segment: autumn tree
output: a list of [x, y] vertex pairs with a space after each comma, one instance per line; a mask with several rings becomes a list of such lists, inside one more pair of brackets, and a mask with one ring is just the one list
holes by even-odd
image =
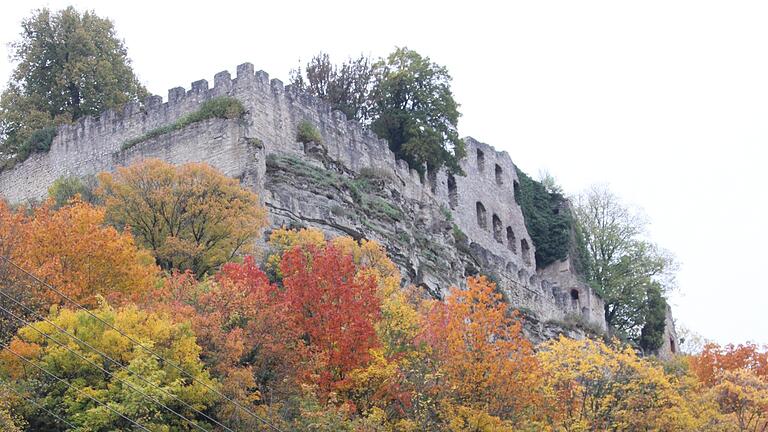
[[229, 178], [206, 164], [190, 163], [177, 167], [156, 159], [151, 159], [118, 169], [116, 174], [104, 173], [99, 175], [100, 189], [106, 208], [108, 220], [119, 227], [128, 227], [144, 246], [151, 250], [162, 269], [192, 270], [198, 277], [211, 272], [240, 253], [245, 254], [251, 251], [254, 238], [267, 223], [266, 211], [259, 203], [256, 195], [240, 186], [237, 180]]
[[[17, 237], [9, 255], [11, 261], [48, 284], [52, 285], [80, 304], [95, 305], [99, 296], [118, 302], [122, 302], [136, 298], [154, 285], [157, 269], [148, 253], [137, 247], [130, 232], [118, 230], [105, 224], [105, 209], [78, 201], [74, 201], [55, 211], [50, 201], [33, 210], [31, 216], [27, 216], [21, 211], [14, 213], [7, 207], [0, 206], [0, 219], [14, 219], [15, 228], [5, 227], [12, 229]], [[42, 284], [31, 282], [31, 278], [13, 267], [6, 267], [6, 272], [13, 272], [14, 279], [25, 278], [33, 289], [32, 293], [45, 304], [66, 304], [65, 300]], [[30, 294], [18, 293], [17, 299], [23, 299]]]
[[[269, 282], [252, 257], [247, 256], [243, 263], [226, 263], [214, 278], [199, 283], [191, 273], [177, 274], [168, 277], [164, 286], [148, 298], [149, 307], [168, 314], [180, 322], [189, 322], [202, 349], [201, 357], [213, 375], [221, 381], [224, 394], [252, 410], [258, 411], [265, 404], [280, 404], [296, 394], [299, 383], [297, 371], [302, 368], [307, 357], [304, 342], [277, 287]], [[255, 430], [262, 426], [258, 421], [230, 404], [222, 403], [215, 409], [220, 420], [232, 426], [245, 427]]]
[[731, 425], [732, 430], [747, 431], [768, 431], [768, 350], [751, 343], [721, 346], [710, 342], [704, 346], [700, 353], [689, 358], [691, 369], [696, 375], [717, 403], [720, 412]]
[[630, 209], [605, 187], [595, 186], [575, 199], [575, 211], [579, 232], [583, 238], [586, 251], [584, 258], [587, 279], [594, 287], [605, 303], [605, 316], [607, 323], [621, 334], [639, 344], [645, 351], [654, 351], [661, 346], [666, 306], [665, 293], [673, 287], [676, 265], [672, 257], [656, 245], [643, 239], [647, 222], [638, 212]]
[[452, 289], [445, 302], [434, 301], [429, 309], [425, 318], [424, 340], [429, 344], [434, 352], [440, 375], [445, 380], [438, 385], [446, 395], [449, 406], [463, 406], [476, 413], [483, 412], [501, 419], [520, 420], [538, 398], [536, 371], [538, 367], [531, 343], [523, 336], [521, 320], [516, 312], [511, 312], [503, 301], [494, 284], [484, 277], [472, 277], [467, 280], [467, 290]]
[[313, 357], [313, 367], [308, 371], [312, 381], [317, 383], [322, 391], [330, 391], [345, 381], [349, 372], [368, 363], [370, 359], [370, 350], [379, 344], [375, 329], [375, 323], [380, 315], [380, 302], [376, 294], [376, 279], [362, 275], [358, 277], [352, 257], [341, 253], [337, 248], [330, 246], [320, 248], [313, 246], [294, 248], [283, 254], [280, 266], [286, 299]]
[[[57, 377], [64, 379], [63, 383], [21, 360], [7, 350], [0, 352], [0, 374], [43, 407], [83, 430], [101, 431], [133, 429], [129, 422], [82, 395], [88, 394], [128, 417], [137, 420], [151, 430], [199, 430], [154, 402], [143, 398], [136, 389], [153, 397], [204, 428], [210, 427], [205, 418], [188, 407], [204, 411], [216, 401], [216, 395], [209, 389], [219, 386], [208, 374], [199, 358], [201, 352], [189, 327], [172, 323], [167, 319], [131, 307], [115, 310], [107, 306], [101, 306], [93, 312], [100, 319], [110, 323], [135, 340], [140, 340], [164, 358], [169, 359], [197, 380], [193, 382], [171, 365], [138, 348], [126, 337], [110, 329], [85, 311], [54, 310], [49, 317], [50, 321], [125, 366], [127, 370], [100, 356], [82, 344], [60, 332], [49, 322], [38, 322], [20, 329], [9, 349]], [[22, 413], [31, 430], [63, 430], [66, 426], [45, 411], [28, 406]], [[142, 380], [128, 370], [141, 374], [147, 381]]]
[[713, 343], [707, 343], [700, 353], [690, 358], [691, 368], [702, 382], [710, 386], [715, 385], [724, 373], [744, 369], [753, 371], [757, 376], [768, 380], [768, 350], [764, 349], [753, 343], [735, 345], [731, 344], [723, 346]]
[[22, 31], [19, 39], [11, 44], [11, 60], [16, 63], [9, 85], [0, 98], [0, 160], [15, 156], [22, 159], [32, 152], [47, 149], [55, 132], [52, 126], [88, 115], [95, 115], [107, 109], [119, 107], [127, 102], [142, 100], [146, 93], [133, 71], [124, 44], [117, 36], [112, 21], [96, 15], [93, 11], [79, 12], [73, 6], [59, 11], [52, 11], [46, 8], [37, 10], [21, 23]]
[[674, 382], [666, 375], [661, 367], [639, 357], [629, 348], [612, 348], [600, 341], [586, 339], [574, 340], [562, 337], [543, 343], [537, 356], [543, 373], [544, 382], [539, 391], [545, 398], [541, 411], [543, 420], [540, 429], [559, 431], [581, 431], [604, 430], [640, 431], [654, 430], [665, 431], [698, 431], [700, 425]]

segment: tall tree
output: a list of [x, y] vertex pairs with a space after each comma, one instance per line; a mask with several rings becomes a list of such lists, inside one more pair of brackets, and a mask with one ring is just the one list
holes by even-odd
[[[666, 304], [662, 305], [664, 293], [673, 287], [676, 264], [671, 256], [654, 244], [644, 239], [646, 222], [642, 216], [626, 207], [618, 198], [605, 187], [595, 186], [576, 198], [575, 206], [576, 216], [586, 251], [585, 264], [588, 279], [605, 301], [605, 316], [607, 323], [625, 336], [639, 343], [643, 327], [649, 322], [658, 326], [658, 313], [661, 308], [666, 308]], [[646, 348], [655, 349], [660, 346], [661, 337], [645, 337]], [[653, 332], [658, 335], [658, 329]]]
[[254, 238], [267, 223], [266, 210], [259, 204], [258, 197], [252, 192], [241, 187], [238, 181], [227, 177], [207, 164], [189, 163], [178, 167], [153, 158], [117, 170], [116, 174], [104, 173], [99, 175], [100, 188], [106, 208], [108, 220], [120, 227], [130, 227], [132, 232], [154, 255], [162, 269], [192, 270], [198, 277], [216, 269], [219, 265], [230, 260], [239, 253], [248, 253], [252, 248]]
[[355, 59], [349, 59], [339, 65], [332, 64], [329, 55], [321, 52], [310, 60], [306, 65], [303, 72], [300, 67], [291, 71], [291, 84], [329, 102], [334, 109], [338, 109], [346, 114], [347, 118], [362, 121], [366, 120], [372, 86], [372, 79], [373, 73], [371, 60], [363, 55]]
[[374, 66], [375, 87], [372, 96], [371, 114], [373, 131], [389, 142], [389, 146], [398, 158], [406, 160], [415, 169], [423, 173], [425, 168], [431, 171], [444, 167], [455, 173], [462, 173], [459, 162], [465, 156], [465, 147], [456, 129], [459, 116], [458, 103], [454, 100], [450, 85], [451, 79], [447, 69], [414, 51], [404, 47], [398, 48], [385, 59], [379, 60]]
[[123, 42], [117, 37], [113, 23], [109, 19], [101, 18], [91, 11], [81, 13], [72, 6], [54, 13], [46, 8], [38, 10], [22, 22], [22, 31], [19, 39], [11, 45], [11, 59], [17, 63], [12, 75], [10, 84], [0, 98], [0, 156], [8, 157], [31, 150], [24, 148], [35, 130], [78, 119], [83, 116], [97, 114], [105, 109], [118, 107], [130, 101], [142, 100], [146, 93], [133, 71]]
[[397, 48], [392, 54], [373, 63], [365, 56], [349, 60], [339, 65], [331, 64], [328, 54], [320, 53], [307, 63], [304, 72], [299, 68], [291, 72], [292, 84], [330, 102], [333, 107], [346, 113], [349, 118], [357, 119], [370, 126], [375, 133], [389, 142], [390, 148], [398, 158], [406, 161], [423, 175], [426, 170], [433, 171], [444, 167], [455, 173], [463, 173], [458, 163], [465, 155], [464, 141], [460, 139], [456, 128], [460, 114], [451, 90], [451, 77], [446, 68], [407, 48]]

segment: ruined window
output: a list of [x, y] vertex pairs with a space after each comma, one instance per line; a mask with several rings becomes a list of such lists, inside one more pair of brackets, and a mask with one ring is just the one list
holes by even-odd
[[515, 235], [511, 227], [508, 226], [506, 229], [507, 245], [509, 250], [510, 250], [514, 253], [516, 253], [516, 240]]
[[496, 164], [495, 167], [495, 177], [497, 185], [502, 185], [503, 183], [503, 171], [500, 165]]
[[669, 339], [670, 345], [670, 350], [672, 354], [674, 354], [676, 353], [676, 349], [675, 342], [673, 338], [671, 338]]
[[503, 243], [502, 233], [503, 231], [502, 223], [499, 217], [495, 214], [493, 214], [492, 218], [493, 230], [493, 234], [496, 241], [500, 243]]
[[484, 152], [479, 149], [477, 149], [477, 162], [478, 170], [482, 172], [483, 170], [484, 172], [484, 163], [485, 165]]
[[579, 291], [576, 289], [572, 289], [570, 292], [570, 296], [572, 300], [576, 301], [579, 300]]
[[448, 175], [447, 183], [448, 187], [448, 191], [450, 207], [454, 209], [458, 206], [458, 201], [457, 188], [456, 181], [453, 175], [449, 174]]
[[476, 204], [477, 220], [478, 225], [483, 229], [487, 229], [487, 217], [486, 210], [482, 203], [478, 201]]
[[518, 182], [519, 181], [513, 181], [513, 187], [514, 197], [516, 204], [520, 205], [520, 193], [521, 195], [520, 186]]
[[531, 264], [530, 253], [530, 248], [528, 243], [526, 239], [522, 239], [521, 242], [521, 252], [523, 260], [525, 264], [530, 265]]

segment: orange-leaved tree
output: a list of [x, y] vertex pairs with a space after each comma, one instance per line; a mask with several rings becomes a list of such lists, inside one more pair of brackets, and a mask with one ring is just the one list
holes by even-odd
[[298, 246], [284, 253], [280, 263], [285, 298], [313, 356], [312, 367], [307, 371], [312, 380], [324, 392], [332, 391], [345, 381], [349, 372], [365, 365], [371, 360], [370, 350], [380, 344], [375, 329], [375, 323], [380, 315], [380, 301], [377, 295], [376, 279], [364, 274], [358, 275], [352, 256], [341, 252], [338, 248], [331, 245], [320, 247], [309, 245], [305, 247]]
[[[16, 229], [19, 236], [10, 253], [10, 258], [17, 264], [80, 303], [90, 306], [95, 306], [99, 295], [113, 302], [123, 302], [135, 299], [153, 286], [158, 270], [148, 252], [138, 247], [129, 231], [119, 231], [105, 224], [105, 212], [101, 208], [75, 200], [56, 211], [49, 201], [34, 210], [31, 216], [23, 217]], [[31, 283], [34, 295], [46, 304], [67, 304], [64, 299], [42, 284]], [[1, 218], [8, 219], [8, 208], [0, 208]]]
[[252, 248], [254, 238], [267, 223], [266, 210], [260, 205], [256, 194], [242, 187], [237, 180], [227, 177], [207, 164], [189, 163], [177, 167], [156, 159], [149, 159], [117, 170], [115, 174], [105, 173], [99, 174], [100, 192], [107, 209], [108, 219], [118, 227], [129, 226], [143, 245], [150, 249], [163, 269], [190, 269], [198, 276], [214, 271], [219, 265], [230, 260], [239, 253], [248, 253]]
[[538, 377], [536, 373], [538, 367], [531, 343], [523, 335], [521, 320], [516, 312], [511, 312], [492, 282], [481, 276], [468, 278], [466, 290], [453, 288], [445, 302], [433, 301], [425, 317], [424, 339], [434, 352], [440, 374], [444, 377], [444, 382], [438, 383], [439, 391], [445, 395], [447, 403], [451, 406], [463, 406], [483, 411], [502, 419], [513, 421], [522, 418], [538, 399]]
[[710, 342], [698, 355], [688, 359], [692, 370], [703, 384], [708, 387], [711, 395], [717, 403], [720, 412], [733, 430], [763, 432], [768, 430], [768, 350], [753, 343], [721, 346]]

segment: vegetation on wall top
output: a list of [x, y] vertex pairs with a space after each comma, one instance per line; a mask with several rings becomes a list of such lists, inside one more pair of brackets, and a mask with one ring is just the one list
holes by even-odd
[[158, 136], [182, 129], [194, 123], [213, 118], [230, 119], [240, 118], [245, 112], [245, 108], [241, 102], [235, 98], [227, 96], [223, 96], [208, 100], [201, 104], [197, 110], [180, 118], [173, 123], [156, 128], [138, 137], [128, 140], [122, 144], [121, 149], [126, 150], [140, 143]]

